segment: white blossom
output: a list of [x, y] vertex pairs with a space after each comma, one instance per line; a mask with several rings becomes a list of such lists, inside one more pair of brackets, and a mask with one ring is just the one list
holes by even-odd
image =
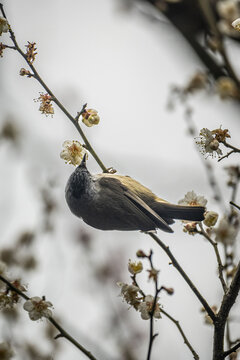
[[63, 144], [63, 149], [60, 154], [60, 157], [67, 163], [72, 164], [75, 166], [81, 165], [80, 164], [86, 151], [81, 144], [77, 141], [73, 140], [74, 141], [66, 140]]
[[41, 298], [36, 296], [31, 298], [24, 303], [23, 307], [28, 313], [31, 320], [35, 321], [40, 319], [43, 317], [44, 317], [48, 318], [52, 316], [52, 311], [48, 308], [53, 306], [52, 303]]
[[201, 206], [205, 207], [207, 203], [207, 200], [203, 197], [205, 196], [198, 196], [194, 191], [190, 191], [189, 193], [188, 191], [184, 198], [178, 201], [178, 204], [181, 205]]
[[125, 302], [132, 306], [136, 309], [138, 308], [140, 301], [139, 296], [138, 298], [138, 293], [140, 289], [137, 286], [133, 285], [125, 284], [127, 283], [118, 282], [117, 284], [121, 289], [121, 295], [123, 298]]
[[200, 130], [200, 136], [197, 138], [200, 139], [196, 141], [196, 143], [200, 148], [202, 150], [200, 150], [202, 154], [208, 154], [214, 156], [215, 154], [215, 152], [218, 156], [222, 155], [222, 152], [220, 148], [219, 147], [219, 143], [216, 138], [214, 138], [212, 131], [206, 128], [204, 128]]
[[[150, 314], [153, 308], [154, 302], [154, 297], [151, 295], [147, 295], [144, 299], [139, 305], [138, 310], [140, 311], [142, 319], [145, 320], [151, 319], [150, 318]], [[161, 318], [160, 308], [158, 302], [159, 298], [157, 298], [157, 302], [156, 302], [154, 311], [153, 316], [154, 317], [159, 319], [160, 318]]]

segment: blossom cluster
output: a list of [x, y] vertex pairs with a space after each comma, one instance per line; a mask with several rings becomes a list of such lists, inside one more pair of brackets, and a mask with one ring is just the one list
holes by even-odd
[[161, 318], [161, 312], [158, 295], [161, 289], [163, 289], [170, 295], [172, 295], [174, 291], [172, 288], [167, 288], [163, 286], [158, 290], [158, 277], [159, 271], [153, 267], [151, 258], [152, 256], [152, 252], [150, 252], [150, 255], [146, 255], [142, 250], [138, 250], [136, 255], [140, 258], [146, 258], [149, 260], [151, 267], [147, 272], [149, 273], [148, 278], [149, 280], [153, 280], [155, 284], [155, 296], [151, 295], [150, 294], [146, 295], [139, 286], [136, 281], [136, 276], [143, 271], [143, 265], [141, 261], [133, 262], [129, 260], [128, 267], [128, 271], [130, 272], [132, 280], [132, 284], [129, 284], [121, 282], [117, 283], [121, 290], [120, 294], [125, 302], [139, 312], [143, 320], [147, 320], [153, 317], [157, 319]]
[[[218, 220], [219, 216], [217, 212], [213, 211], [205, 211], [204, 216], [203, 224], [207, 227], [207, 231], [209, 235], [213, 235], [216, 242], [219, 242], [225, 245], [234, 245], [235, 242], [240, 229], [240, 218], [237, 212], [233, 210], [230, 216], [223, 216], [219, 221]], [[199, 196], [193, 191], [187, 193], [183, 199], [178, 202], [181, 205], [202, 206], [206, 207], [207, 201], [203, 196]], [[184, 225], [183, 231], [191, 235], [199, 233], [197, 226], [200, 223], [194, 222], [183, 221]], [[238, 172], [239, 171], [238, 167], [233, 167], [230, 172], [233, 177], [237, 176], [238, 177], [240, 176]], [[219, 222], [215, 228], [217, 220]]]
[[[17, 292], [14, 291], [10, 289], [1, 280], [0, 282], [0, 310], [7, 309], [12, 309], [16, 303], [18, 303], [20, 299], [20, 297]], [[22, 292], [26, 291], [25, 285], [24, 287], [21, 283], [18, 279], [10, 282], [16, 288]], [[7, 275], [5, 273], [6, 269], [6, 264], [1, 261], [0, 262], [0, 275], [5, 276]]]
[[223, 129], [219, 128], [214, 130], [209, 130], [208, 128], [204, 128], [200, 130], [200, 133], [198, 138], [196, 138], [196, 143], [200, 148], [201, 153], [204, 154], [208, 154], [208, 156], [212, 156], [213, 157], [217, 155], [219, 158], [221, 154], [222, 156], [222, 151], [219, 147], [220, 143], [224, 143], [226, 139], [230, 137], [230, 134], [228, 133], [228, 129]]
[[[189, 191], [185, 196], [185, 197], [178, 202], [179, 205], [194, 206], [201, 206], [206, 207], [207, 203], [207, 199], [204, 198], [204, 196], [197, 195], [194, 191]], [[212, 211], [206, 211], [204, 214], [204, 218], [203, 222], [205, 226], [209, 227], [213, 227], [216, 223], [218, 219], [218, 215], [216, 212]], [[183, 230], [185, 232], [190, 233], [188, 234], [193, 235], [198, 232], [197, 228], [198, 222], [194, 221], [185, 221], [184, 219], [183, 223], [185, 224]]]
[[[139, 311], [143, 320], [147, 320], [151, 318], [151, 313], [153, 310], [155, 299], [152, 295], [149, 295], [143, 296], [139, 287], [133, 284], [128, 284], [120, 282], [116, 283], [121, 289], [121, 295], [126, 303], [135, 308], [135, 310]], [[160, 307], [159, 303], [158, 302], [159, 298], [157, 296], [154, 309], [153, 316], [155, 318], [161, 318]]]

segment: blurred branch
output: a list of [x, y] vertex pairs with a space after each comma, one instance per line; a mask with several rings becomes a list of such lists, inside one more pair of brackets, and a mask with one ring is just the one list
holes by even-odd
[[[196, 1], [188, 0], [183, 0], [175, 2], [167, 2], [166, 7], [161, 6], [161, 1], [157, 0], [137, 0], [139, 1], [151, 4], [156, 10], [166, 16], [171, 23], [185, 39], [194, 51], [200, 60], [210, 72], [215, 79], [225, 76], [230, 77], [235, 83], [239, 91], [240, 89], [240, 82], [230, 62], [225, 49], [222, 35], [219, 31], [217, 25], [214, 12], [213, 11], [209, 0], [200, 0]], [[200, 43], [201, 35], [209, 34], [209, 32], [213, 34], [219, 42], [219, 47], [217, 50], [221, 56], [224, 64], [219, 63], [216, 56], [213, 56], [209, 53], [208, 48]], [[239, 97], [235, 100], [240, 101]]]
[[192, 290], [195, 294], [196, 296], [202, 304], [204, 308], [213, 322], [214, 323], [216, 319], [216, 316], [205, 299], [203, 297], [198, 290], [184, 271], [170, 250], [169, 247], [164, 244], [156, 234], [150, 232], [147, 234], [152, 237], [165, 252], [168, 255], [172, 262], [172, 264], [178, 271], [182, 276]]
[[[38, 73], [36, 69], [33, 65], [27, 58], [26, 54], [22, 51], [18, 44], [14, 33], [10, 26], [9, 30], [10, 34], [10, 37], [13, 42], [15, 46], [13, 49], [15, 49], [24, 59], [27, 63], [31, 70], [32, 70], [33, 74], [29, 74], [37, 80], [51, 97], [51, 100], [55, 102], [55, 103], [60, 109], [68, 118], [73, 124], [76, 128], [83, 140], [86, 148], [92, 155], [103, 171], [104, 172], [108, 172], [107, 169], [103, 163], [100, 159], [88, 140], [79, 124], [78, 120], [82, 110], [77, 114], [76, 118], [74, 118], [57, 98], [43, 80]], [[3, 17], [7, 19], [5, 12], [3, 8], [3, 4], [0, 3], [0, 9], [2, 13]], [[83, 107], [84, 108], [85, 104]]]
[[[67, 332], [63, 329], [53, 317], [46, 317], [46, 318], [59, 332], [59, 334], [54, 338], [64, 337], [82, 352], [91, 360], [97, 360], [95, 357], [78, 342]], [[0, 276], [0, 280], [5, 283], [8, 287], [10, 289], [26, 300], [30, 300], [31, 298], [29, 297], [16, 287], [9, 281], [1, 275]]]
[[206, 20], [209, 26], [219, 43], [219, 47], [218, 49], [220, 53], [221, 54], [225, 64], [225, 68], [227, 69], [229, 75], [235, 82], [239, 90], [240, 88], [240, 83], [238, 78], [228, 58], [225, 48], [222, 35], [221, 34], [217, 26], [215, 17], [213, 13], [211, 5], [209, 0], [198, 0], [199, 5]]
[[165, 311], [166, 310], [161, 309], [161, 313], [162, 313], [174, 323], [178, 329], [183, 338], [184, 342], [189, 349], [192, 353], [195, 360], [199, 360], [199, 356], [198, 355], [193, 348], [187, 338], [178, 320], [174, 319], [170, 314]]

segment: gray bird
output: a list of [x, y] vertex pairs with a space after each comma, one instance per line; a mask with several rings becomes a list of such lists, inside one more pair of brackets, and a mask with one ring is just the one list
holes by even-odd
[[89, 225], [95, 228], [103, 230], [136, 230], [147, 231], [154, 230], [158, 228], [167, 232], [174, 232], [168, 224], [173, 224], [175, 219], [194, 221], [202, 221], [204, 217], [205, 208], [200, 206], [184, 206], [171, 204], [164, 200], [159, 198], [149, 190], [131, 177], [105, 173], [93, 175], [89, 172], [86, 166], [86, 154], [81, 163], [72, 174], [69, 179], [66, 188], [66, 200], [72, 213], [81, 218]]

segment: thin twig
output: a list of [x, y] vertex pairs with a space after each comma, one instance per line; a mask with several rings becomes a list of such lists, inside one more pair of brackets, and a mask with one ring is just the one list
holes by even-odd
[[[13, 42], [15, 46], [15, 50], [23, 57], [32, 71], [34, 76], [33, 76], [42, 86], [51, 97], [54, 102], [69, 119], [71, 121], [78, 131], [84, 142], [87, 149], [92, 155], [103, 171], [104, 172], [108, 172], [107, 169], [103, 163], [100, 159], [88, 140], [79, 124], [78, 120], [80, 115], [75, 118], [70, 114], [67, 110], [57, 98], [46, 84], [40, 76], [37, 71], [33, 64], [28, 61], [26, 56], [19, 46], [18, 44], [14, 33], [10, 27], [9, 29], [10, 37]], [[0, 9], [2, 13], [3, 16], [7, 19], [6, 15], [4, 11], [3, 6], [4, 5], [0, 4]]]
[[232, 201], [230, 201], [230, 204], [235, 207], [239, 210], [240, 210], [240, 206], [236, 204]]
[[[181, 334], [187, 347], [189, 348], [193, 355], [195, 360], [198, 360], [199, 358], [198, 354], [195, 351], [191, 345], [184, 332], [178, 321], [171, 316], [171, 315], [161, 308], [160, 311], [173, 322], [174, 322]], [[141, 294], [145, 297], [146, 296], [145, 294], [140, 288], [136, 280], [136, 275], [133, 275], [132, 277], [134, 284], [141, 290], [139, 290]], [[158, 293], [162, 290], [166, 289], [165, 288], [163, 285], [159, 290]], [[156, 298], [156, 302], [157, 300], [157, 296], [155, 296]], [[152, 263], [151, 260], [150, 263]], [[149, 260], [149, 257], [148, 258]]]
[[239, 343], [230, 349], [224, 352], [224, 357], [226, 357], [232, 353], [238, 351], [236, 350], [240, 348], [240, 341]]
[[161, 313], [162, 313], [172, 321], [177, 327], [179, 331], [183, 338], [184, 342], [189, 349], [192, 353], [195, 360], [199, 360], [199, 356], [195, 351], [191, 345], [184, 332], [178, 320], [174, 319], [170, 314], [165, 311], [166, 310], [161, 309]]
[[240, 149], [232, 145], [225, 141], [221, 142], [227, 147], [232, 149], [234, 152], [239, 153], [240, 153]]
[[[154, 325], [153, 320], [154, 322], [154, 316], [155, 308], [157, 303], [157, 299], [158, 295], [162, 288], [158, 289], [158, 276], [156, 276], [155, 281], [155, 294], [153, 303], [152, 308], [149, 314], [150, 314], [150, 328], [149, 343], [147, 356], [147, 360], [150, 360], [151, 356], [151, 352], [153, 343], [155, 339], [158, 335], [156, 332], [154, 335]], [[153, 252], [151, 251], [150, 250], [150, 254], [148, 257], [152, 271], [154, 269], [152, 260], [152, 256]]]
[[[65, 338], [81, 351], [91, 360], [97, 360], [96, 358], [77, 341], [66, 331], [65, 331], [53, 317], [48, 317], [47, 320], [52, 323], [52, 324], [59, 332], [60, 334], [55, 338], [63, 337]], [[0, 280], [5, 283], [8, 287], [10, 289], [26, 300], [30, 300], [31, 298], [29, 297], [11, 283], [11, 282], [6, 279], [1, 275], [0, 276]]]
[[198, 233], [203, 235], [209, 242], [213, 247], [216, 255], [218, 266], [218, 276], [221, 282], [224, 293], [226, 293], [228, 289], [228, 288], [224, 279], [223, 275], [223, 271], [224, 267], [222, 263], [220, 255], [218, 249], [218, 244], [216, 241], [212, 240], [210, 236], [204, 231], [202, 224], [199, 224], [201, 231], [199, 232]]
[[218, 162], [222, 161], [224, 158], [228, 158], [231, 154], [235, 152], [236, 151], [232, 150], [230, 151], [226, 154], [218, 159]]
[[164, 250], [171, 260], [173, 265], [178, 271], [182, 276], [202, 304], [204, 308], [214, 323], [216, 319], [216, 316], [211, 308], [207, 302], [203, 297], [198, 290], [184, 271], [170, 250], [168, 246], [167, 246], [161, 241], [157, 235], [150, 232], [148, 234], [157, 242], [160, 247]]
[[54, 318], [50, 317], [48, 319], [52, 324], [55, 328], [59, 330], [59, 335], [56, 337], [55, 338], [63, 337], [70, 341], [76, 347], [82, 352], [90, 359], [93, 360], [97, 360], [95, 356], [93, 356], [91, 352], [86, 349], [77, 341], [67, 332], [58, 324]]

